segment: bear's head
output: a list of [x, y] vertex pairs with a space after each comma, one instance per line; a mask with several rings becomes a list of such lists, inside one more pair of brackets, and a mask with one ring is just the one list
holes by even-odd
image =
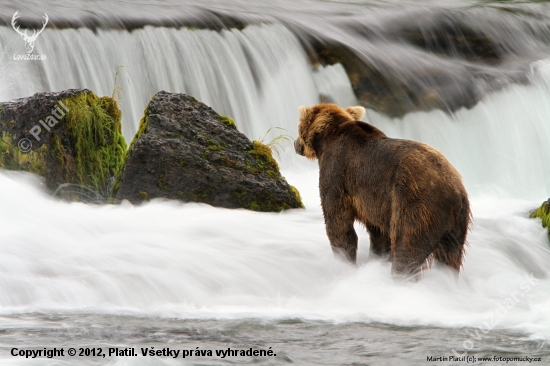
[[344, 109], [335, 104], [321, 104], [310, 107], [304, 106], [299, 106], [300, 119], [298, 129], [298, 137], [295, 141], [295, 149], [297, 154], [313, 159], [317, 158], [315, 151], [316, 144], [320, 142], [320, 139], [324, 132], [341, 124], [346, 122], [359, 120], [363, 118], [366, 112], [364, 108], [360, 106], [350, 107]]

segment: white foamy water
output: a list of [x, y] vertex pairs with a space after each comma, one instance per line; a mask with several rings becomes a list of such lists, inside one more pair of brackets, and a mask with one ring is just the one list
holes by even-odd
[[[55, 201], [41, 193], [18, 174], [1, 173], [0, 178], [1, 222], [9, 223], [0, 231], [0, 308], [3, 315], [30, 312], [57, 312], [152, 316], [183, 318], [281, 318], [296, 317], [337, 321], [374, 321], [402, 325], [483, 326], [490, 312], [496, 311], [501, 303], [514, 294], [519, 300], [500, 321], [497, 327], [513, 328], [546, 337], [550, 336], [550, 281], [546, 277], [550, 262], [546, 233], [538, 221], [527, 219], [527, 212], [539, 202], [485, 198], [473, 198], [474, 221], [463, 271], [458, 280], [445, 268], [433, 267], [418, 284], [395, 283], [390, 274], [390, 263], [368, 257], [368, 236], [357, 226], [360, 237], [358, 264], [355, 268], [333, 257], [326, 237], [316, 187], [315, 165], [301, 172], [287, 172], [286, 176], [303, 194], [307, 210], [290, 210], [279, 214], [215, 208], [205, 205], [155, 201], [139, 207], [129, 205], [97, 207], [78, 203], [68, 204]], [[536, 283], [526, 291], [523, 283], [531, 273]]]

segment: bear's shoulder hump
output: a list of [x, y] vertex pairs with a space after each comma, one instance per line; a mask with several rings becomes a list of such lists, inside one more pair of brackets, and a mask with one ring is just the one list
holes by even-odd
[[387, 137], [381, 130], [375, 127], [368, 123], [361, 121], [351, 121], [345, 125], [348, 125], [343, 127], [351, 130], [354, 134], [366, 139], [370, 139], [383, 138]]

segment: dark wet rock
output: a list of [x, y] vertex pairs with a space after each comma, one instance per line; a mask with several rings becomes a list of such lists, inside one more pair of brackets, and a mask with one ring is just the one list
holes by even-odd
[[[400, 117], [410, 112], [437, 109], [452, 113], [462, 107], [470, 108], [477, 104], [486, 92], [499, 89], [511, 83], [529, 83], [526, 73], [533, 60], [529, 52], [516, 42], [506, 42], [507, 38], [485, 31], [471, 23], [444, 14], [422, 15], [418, 20], [407, 19], [382, 29], [372, 29], [356, 23], [347, 25], [358, 38], [351, 43], [342, 42], [314, 37], [304, 37], [302, 43], [314, 67], [320, 65], [342, 64], [349, 78], [356, 96], [361, 104], [393, 117]], [[521, 31], [512, 25], [507, 26], [499, 24], [504, 34], [509, 34], [511, 39], [521, 38]], [[382, 47], [379, 54], [373, 50], [378, 44]], [[406, 55], [417, 52], [410, 62]], [[426, 61], [419, 58], [421, 54], [426, 54]], [[368, 51], [362, 51], [363, 45]]]
[[496, 64], [502, 62], [502, 57], [505, 52], [503, 47], [496, 39], [463, 24], [454, 21], [436, 23], [433, 27], [429, 28], [416, 25], [409, 25], [404, 27], [399, 31], [399, 35], [408, 42], [426, 51], [434, 53], [441, 56], [460, 58], [473, 62], [489, 64]]
[[356, 97], [363, 106], [382, 112], [392, 117], [401, 117], [410, 112], [423, 110], [440, 109], [451, 112], [463, 107], [471, 108], [480, 100], [481, 96], [475, 87], [473, 81], [458, 80], [461, 76], [435, 69], [426, 69], [408, 73], [397, 73], [391, 70], [387, 70], [383, 67], [377, 67], [366, 61], [343, 45], [335, 43], [314, 42], [313, 52], [309, 54], [313, 65], [332, 65], [340, 62], [348, 75]]
[[121, 133], [121, 115], [116, 101], [109, 97], [99, 97], [88, 89], [72, 89], [64, 91], [51, 93], [37, 93], [33, 96], [0, 103], [0, 169], [28, 171], [44, 177], [45, 185], [54, 192], [60, 185], [67, 184], [80, 185], [91, 189], [102, 197], [107, 196], [115, 176], [122, 164], [126, 148], [126, 144]]
[[[219, 31], [235, 28], [241, 30], [251, 24], [261, 24], [261, 20], [246, 19], [240, 14], [236, 14], [216, 10], [195, 8], [190, 12], [175, 14], [171, 16], [159, 17], [151, 16], [145, 17], [128, 15], [124, 17], [111, 16], [116, 13], [98, 14], [82, 14], [77, 17], [69, 15], [62, 11], [56, 13], [54, 9], [48, 11], [49, 17], [47, 28], [64, 29], [72, 29], [87, 28], [95, 32], [99, 29], [117, 29], [131, 31], [142, 29], [146, 26], [197, 29], [205, 29]], [[16, 24], [22, 28], [32, 30], [41, 28], [43, 24], [42, 14], [36, 16], [26, 13], [22, 13]], [[12, 13], [7, 14], [0, 14], [0, 26], [11, 27]]]
[[298, 191], [287, 183], [281, 175], [268, 147], [256, 141], [252, 142], [243, 134], [236, 129], [235, 124], [230, 118], [218, 115], [214, 110], [189, 95], [161, 91], [152, 98], [146, 110], [138, 131], [129, 149], [124, 167], [114, 186], [113, 196], [119, 201], [125, 199], [137, 203], [154, 198], [164, 198], [207, 203], [216, 206], [231, 208], [245, 208], [258, 211], [280, 211], [284, 209], [303, 207]]

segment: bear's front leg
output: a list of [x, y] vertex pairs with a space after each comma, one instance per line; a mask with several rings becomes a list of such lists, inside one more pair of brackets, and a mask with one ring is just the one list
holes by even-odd
[[328, 237], [333, 251], [336, 255], [342, 256], [354, 264], [356, 263], [358, 237], [354, 229], [355, 216], [352, 208], [345, 205], [342, 199], [334, 198], [336, 199], [322, 199], [323, 214], [325, 219], [326, 231]]

